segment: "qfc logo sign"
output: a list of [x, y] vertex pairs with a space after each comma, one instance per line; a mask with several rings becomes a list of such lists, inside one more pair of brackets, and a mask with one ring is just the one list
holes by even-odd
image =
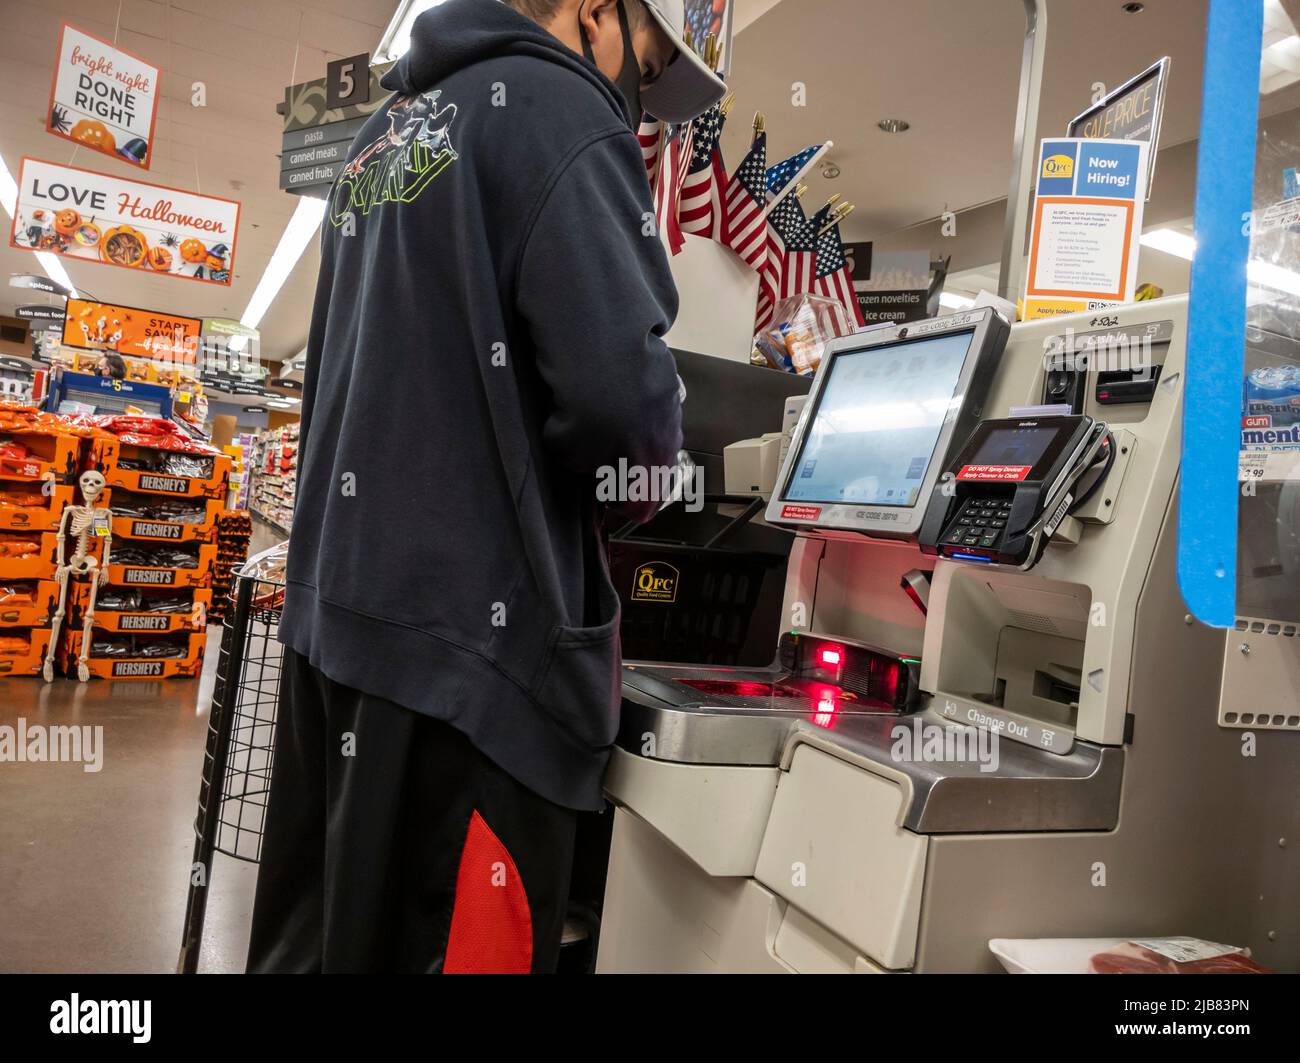
[[1073, 195], [1079, 147], [1076, 141], [1044, 141], [1041, 150], [1037, 194], [1042, 195]]
[[1041, 177], [1046, 178], [1073, 178], [1075, 159], [1069, 155], [1059, 154], [1054, 154], [1043, 159], [1042, 172]]
[[635, 571], [631, 601], [672, 603], [676, 601], [680, 578], [680, 574], [677, 568], [665, 562], [653, 561], [639, 566]]

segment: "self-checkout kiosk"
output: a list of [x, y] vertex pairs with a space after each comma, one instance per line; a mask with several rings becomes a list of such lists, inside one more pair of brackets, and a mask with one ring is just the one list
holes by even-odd
[[1218, 720], [1226, 634], [1193, 620], [1176, 589], [1175, 542], [1187, 306], [1182, 296], [1011, 327], [990, 308], [864, 331], [835, 341], [822, 362], [767, 503], [766, 523], [794, 532], [783, 602], [783, 632], [767, 668], [725, 668], [628, 661], [625, 666], [623, 724], [606, 783], [615, 814], [597, 967], [602, 972], [845, 972], [997, 970], [989, 939], [1187, 934], [1249, 947], [1262, 964], [1284, 970], [1300, 966], [1299, 732], [1258, 733], [1246, 757], [1241, 733]]

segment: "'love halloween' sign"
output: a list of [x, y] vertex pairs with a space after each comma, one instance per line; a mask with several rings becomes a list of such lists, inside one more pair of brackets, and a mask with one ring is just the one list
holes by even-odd
[[15, 248], [53, 253], [79, 260], [100, 262], [159, 274], [225, 285], [231, 282], [240, 203], [29, 158], [22, 161], [10, 243]]

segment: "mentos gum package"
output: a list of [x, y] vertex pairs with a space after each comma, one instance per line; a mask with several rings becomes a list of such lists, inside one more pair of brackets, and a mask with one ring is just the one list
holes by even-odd
[[1300, 448], [1300, 366], [1284, 365], [1254, 369], [1246, 378], [1241, 446], [1243, 450], [1265, 450]]

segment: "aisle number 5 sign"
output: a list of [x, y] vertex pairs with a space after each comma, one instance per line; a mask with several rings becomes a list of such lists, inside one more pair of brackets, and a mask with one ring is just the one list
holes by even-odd
[[326, 110], [353, 105], [369, 103], [370, 97], [370, 77], [369, 54], [364, 53], [347, 58], [330, 62], [326, 65]]

